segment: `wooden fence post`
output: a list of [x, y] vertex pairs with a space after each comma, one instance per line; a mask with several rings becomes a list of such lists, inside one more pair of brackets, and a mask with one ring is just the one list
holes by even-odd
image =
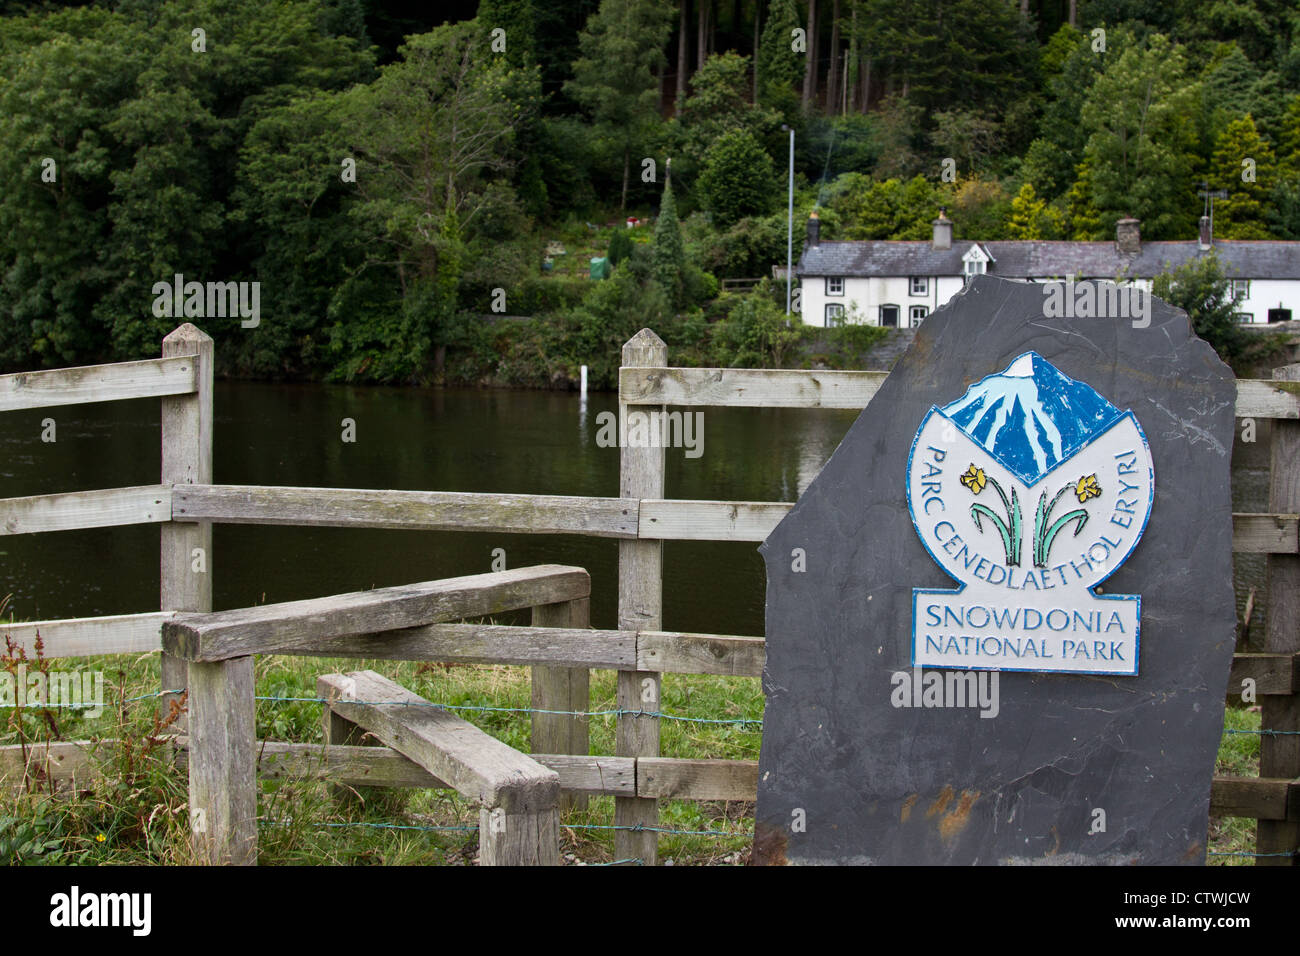
[[[535, 666], [531, 670], [531, 706], [536, 710], [587, 712], [590, 706], [589, 669]], [[562, 754], [585, 755], [589, 753], [589, 718], [554, 714], [533, 713], [531, 717], [531, 751], [536, 754]], [[535, 606], [532, 610], [531, 626], [583, 628], [589, 627], [589, 598], [583, 598], [561, 603]], [[587, 809], [588, 795], [565, 793], [560, 796], [560, 810]]]
[[[657, 540], [625, 540], [619, 540], [619, 583], [618, 626], [620, 630], [662, 630], [662, 542]], [[620, 498], [656, 499], [663, 498], [665, 452], [658, 441], [651, 447], [624, 447], [620, 440]], [[616, 734], [616, 755], [628, 757], [658, 757], [660, 719], [647, 716], [618, 716]], [[618, 671], [617, 706], [622, 711], [660, 711], [661, 675], [655, 671]], [[622, 349], [623, 367], [664, 367], [667, 363], [667, 346], [653, 331], [642, 328]], [[657, 832], [650, 831], [615, 830], [615, 858], [638, 859], [648, 866], [657, 864]], [[615, 797], [615, 826], [658, 826], [658, 800], [654, 798]], [[627, 434], [630, 409], [620, 398], [620, 438]], [[630, 414], [645, 414], [649, 409], [640, 405]], [[642, 434], [659, 423], [652, 421]]]
[[[164, 338], [162, 345], [162, 357], [193, 356], [196, 366], [196, 392], [161, 398], [161, 484], [208, 484], [212, 483], [213, 395], [213, 339], [193, 325], [186, 322]], [[160, 609], [201, 612], [212, 610], [211, 566], [212, 562], [212, 527], [210, 522], [165, 522], [161, 528], [160, 563]], [[161, 655], [161, 691], [167, 691], [187, 687], [186, 662], [165, 653]], [[162, 712], [166, 713], [174, 694], [162, 697]], [[183, 730], [186, 722], [183, 716], [172, 729]]]
[[[1268, 595], [1266, 622], [1265, 652], [1290, 654], [1300, 652], [1300, 554], [1269, 554], [1266, 562]], [[1261, 735], [1260, 777], [1300, 779], [1300, 697], [1292, 695], [1262, 695], [1261, 700], [1261, 728], [1289, 732], [1285, 735]], [[1272, 513], [1294, 514], [1300, 511], [1300, 420], [1275, 419], [1272, 424], [1271, 472], [1269, 509]], [[1257, 825], [1257, 853], [1289, 853], [1293, 856], [1258, 857], [1258, 865], [1300, 865], [1300, 820], [1291, 812], [1286, 820], [1261, 820]], [[1275, 380], [1300, 381], [1300, 363], [1273, 370]]]
[[255, 746], [255, 713], [253, 657], [249, 656], [210, 663], [190, 663], [188, 677], [190, 727], [188, 767], [189, 785], [189, 807], [193, 850], [199, 862], [214, 864], [254, 865], [257, 857], [257, 788]]

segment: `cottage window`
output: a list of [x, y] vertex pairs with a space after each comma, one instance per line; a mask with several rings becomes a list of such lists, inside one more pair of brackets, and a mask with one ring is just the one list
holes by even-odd
[[1235, 301], [1240, 301], [1249, 298], [1250, 292], [1249, 288], [1250, 284], [1249, 280], [1239, 280], [1233, 280], [1232, 286]]
[[826, 277], [826, 295], [844, 295], [844, 277]]
[[830, 303], [825, 306], [825, 327], [839, 326], [843, 324], [845, 309], [844, 305], [840, 303]]
[[899, 323], [899, 305], [880, 305], [880, 317], [879, 324], [883, 327], [898, 327]]
[[915, 305], [910, 307], [909, 314], [910, 326], [914, 328], [919, 326], [928, 314], [928, 308], [925, 306], [919, 306]]
[[928, 277], [910, 277], [910, 294], [915, 296], [928, 294]]

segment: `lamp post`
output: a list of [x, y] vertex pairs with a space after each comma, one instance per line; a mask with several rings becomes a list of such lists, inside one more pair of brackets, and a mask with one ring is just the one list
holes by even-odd
[[782, 124], [782, 129], [789, 132], [788, 201], [787, 258], [786, 283], [787, 287], [786, 306], [786, 315], [790, 316], [791, 312], [792, 284], [792, 242], [793, 204], [794, 192], [793, 185], [794, 163], [794, 129], [787, 124]]

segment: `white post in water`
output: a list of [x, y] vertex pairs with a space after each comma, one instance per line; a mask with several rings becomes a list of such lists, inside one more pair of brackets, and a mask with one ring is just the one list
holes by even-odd
[[585, 399], [587, 393], [588, 369], [588, 365], [582, 365], [580, 371], [580, 395]]

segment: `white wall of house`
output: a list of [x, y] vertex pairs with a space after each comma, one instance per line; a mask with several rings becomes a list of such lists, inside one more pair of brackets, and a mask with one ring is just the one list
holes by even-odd
[[874, 277], [866, 278], [844, 277], [839, 287], [820, 276], [805, 276], [801, 281], [801, 311], [804, 324], [822, 327], [834, 323], [828, 320], [827, 306], [838, 306], [845, 312], [844, 321], [870, 325], [882, 325], [886, 316], [882, 308], [896, 308], [897, 327], [911, 327], [920, 322], [914, 321], [914, 307], [928, 315], [944, 304], [962, 288], [963, 282], [959, 277], [920, 276], [920, 287], [914, 287], [911, 277]]
[[[912, 306], [921, 306], [929, 314], [948, 302], [964, 285], [964, 278], [956, 276], [925, 276], [925, 293], [913, 294], [910, 278], [896, 277], [843, 277], [841, 293], [828, 292], [827, 277], [806, 276], [801, 279], [801, 316], [804, 324], [822, 327], [833, 323], [827, 322], [827, 305], [837, 305], [843, 308], [847, 320], [870, 325], [882, 325], [882, 306], [898, 307], [898, 327], [912, 327]], [[1248, 281], [1244, 290], [1246, 296], [1238, 302], [1237, 311], [1250, 316], [1251, 323], [1267, 324], [1269, 309], [1283, 308], [1291, 310], [1293, 319], [1300, 319], [1300, 280], [1254, 279]], [[1151, 279], [1136, 279], [1130, 283], [1149, 292], [1152, 285]], [[1112, 281], [1112, 277], [1086, 277]], [[1035, 283], [1058, 280], [1034, 279]]]

